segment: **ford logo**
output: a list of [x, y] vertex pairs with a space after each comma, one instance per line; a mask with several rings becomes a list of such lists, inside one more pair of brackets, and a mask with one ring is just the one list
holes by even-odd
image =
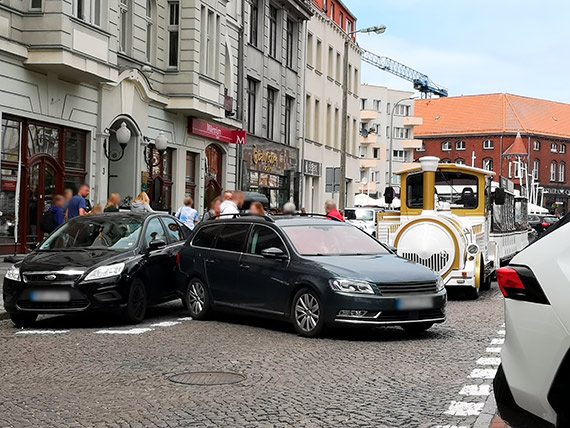
[[56, 279], [56, 275], [52, 274], [49, 274], [44, 277], [44, 279], [48, 281], [52, 281]]

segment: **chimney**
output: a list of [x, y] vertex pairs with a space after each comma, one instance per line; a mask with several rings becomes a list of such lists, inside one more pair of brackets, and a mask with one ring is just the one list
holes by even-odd
[[423, 173], [423, 211], [434, 211], [435, 207], [435, 173], [437, 170], [440, 158], [433, 156], [425, 156], [419, 159]]

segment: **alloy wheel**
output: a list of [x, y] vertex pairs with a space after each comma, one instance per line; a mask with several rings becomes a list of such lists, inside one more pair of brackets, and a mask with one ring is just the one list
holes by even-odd
[[146, 310], [146, 294], [144, 288], [141, 284], [138, 284], [133, 291], [133, 311], [135, 318], [140, 319], [144, 318]]
[[205, 291], [203, 285], [199, 282], [193, 282], [188, 288], [188, 294], [187, 299], [189, 307], [195, 314], [200, 314], [204, 308], [205, 302]]
[[295, 304], [295, 319], [297, 324], [302, 331], [310, 332], [317, 327], [320, 317], [320, 307], [316, 297], [308, 293], [300, 295]]

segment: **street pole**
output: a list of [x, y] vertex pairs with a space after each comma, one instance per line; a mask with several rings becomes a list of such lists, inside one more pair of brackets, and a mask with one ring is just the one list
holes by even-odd
[[387, 187], [392, 187], [393, 165], [393, 138], [394, 130], [393, 125], [394, 113], [398, 105], [402, 102], [406, 100], [412, 100], [416, 98], [415, 96], [411, 97], [408, 97], [401, 99], [393, 106], [391, 114], [390, 124], [389, 147], [389, 174]]
[[[348, 61], [350, 35], [347, 34], [344, 44], [343, 73], [344, 74], [343, 81], [343, 89], [342, 112], [341, 124], [342, 124], [341, 132], [340, 153], [340, 175], [339, 204], [339, 209], [344, 211], [346, 200], [345, 196], [346, 194], [346, 172], [347, 150], [348, 122], [347, 118], [348, 112], [348, 71], [349, 59]], [[333, 178], [333, 189], [335, 184]]]

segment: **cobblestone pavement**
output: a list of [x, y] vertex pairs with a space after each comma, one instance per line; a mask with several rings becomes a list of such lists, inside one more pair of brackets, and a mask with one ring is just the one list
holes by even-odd
[[[203, 322], [190, 320], [179, 302], [153, 308], [143, 324], [134, 328], [117, 325], [115, 319], [103, 315], [75, 317], [65, 316], [42, 317], [33, 329], [18, 330], [7, 320], [0, 321], [0, 426], [77, 427], [81, 426], [148, 427], [397, 427], [474, 426], [477, 412], [448, 414], [453, 402], [485, 402], [486, 397], [467, 397], [459, 392], [474, 381], [470, 376], [503, 324], [502, 297], [496, 285], [476, 302], [451, 299], [448, 308], [448, 320], [425, 333], [410, 336], [398, 327], [370, 330], [341, 330], [329, 332], [323, 339], [305, 339], [297, 336], [289, 324], [221, 314], [211, 321]], [[205, 371], [233, 372], [246, 376], [244, 381], [230, 385], [192, 386], [172, 382], [168, 379], [176, 374]], [[491, 380], [480, 380], [474, 383], [489, 385]]]

